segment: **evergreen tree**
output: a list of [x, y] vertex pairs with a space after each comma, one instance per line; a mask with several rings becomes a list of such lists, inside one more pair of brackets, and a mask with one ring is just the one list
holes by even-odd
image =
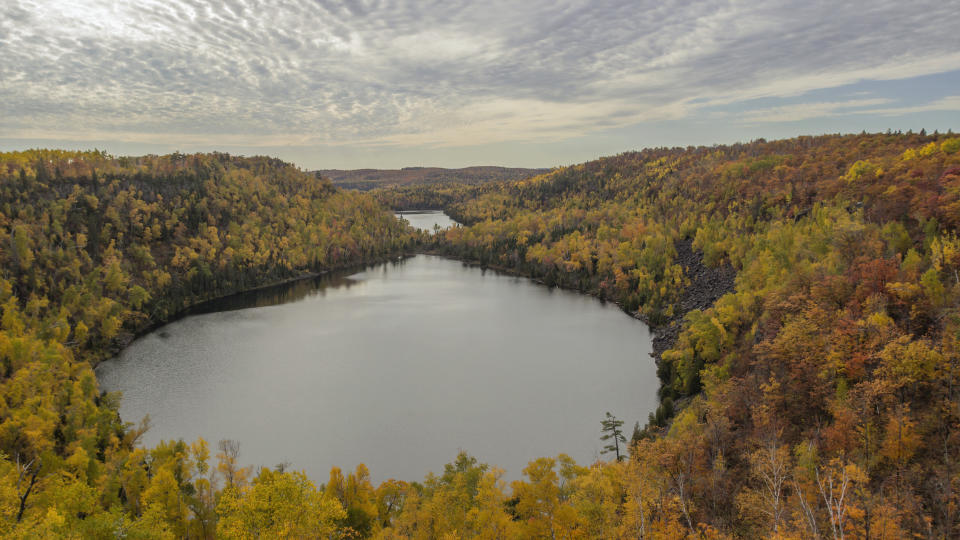
[[637, 421], [634, 426], [632, 435], [631, 440], [631, 448], [635, 446], [643, 437], [643, 431], [640, 426], [639, 422]]
[[601, 431], [605, 434], [601, 438], [602, 441], [607, 441], [612, 439], [613, 443], [606, 445], [603, 450], [603, 454], [614, 452], [616, 456], [617, 462], [621, 461], [622, 457], [619, 448], [620, 443], [625, 443], [626, 440], [621, 428], [624, 422], [615, 418], [610, 412], [606, 412], [606, 419], [601, 421], [602, 427]]

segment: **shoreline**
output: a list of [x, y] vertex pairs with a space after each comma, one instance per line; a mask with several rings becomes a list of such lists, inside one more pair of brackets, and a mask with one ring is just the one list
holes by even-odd
[[649, 328], [651, 339], [651, 350], [650, 355], [659, 367], [663, 352], [674, 346], [679, 336], [682, 320], [692, 310], [709, 308], [723, 295], [735, 290], [734, 279], [737, 271], [727, 263], [714, 268], [703, 266], [702, 254], [693, 250], [691, 239], [677, 241], [677, 257], [674, 262], [684, 267], [684, 272], [691, 282], [685, 289], [678, 300], [678, 313], [663, 323], [659, 324], [651, 322], [647, 316], [637, 311], [628, 311], [620, 301], [602, 298], [593, 291], [569, 288], [558, 285], [548, 285], [541, 279], [515, 269], [493, 264], [486, 264], [444, 253], [434, 248], [422, 250], [417, 253], [433, 255], [459, 261], [469, 266], [493, 270], [506, 275], [526, 278], [536, 283], [549, 287], [553, 287], [593, 297], [605, 303], [609, 302], [615, 305], [625, 314], [644, 323]]
[[[577, 293], [595, 298], [604, 304], [608, 302], [617, 306], [621, 312], [646, 325], [649, 333], [651, 348], [649, 354], [656, 367], [660, 367], [663, 353], [673, 347], [677, 342], [686, 314], [696, 309], [710, 308], [723, 295], [735, 290], [736, 270], [728, 263], [712, 268], [705, 267], [701, 253], [693, 249], [691, 238], [676, 241], [677, 256], [674, 263], [681, 265], [690, 282], [677, 301], [678, 313], [662, 324], [654, 324], [640, 311], [629, 311], [618, 301], [600, 297], [595, 291], [569, 288], [558, 285], [549, 285], [542, 279], [516, 269], [495, 264], [486, 264], [445, 253], [435, 247], [420, 245], [409, 251], [396, 252], [360, 262], [341, 265], [314, 272], [310, 272], [250, 288], [205, 299], [190, 305], [163, 320], [152, 321], [135, 331], [116, 339], [105, 355], [90, 364], [95, 369], [102, 362], [116, 358], [124, 349], [137, 339], [155, 331], [165, 325], [202, 312], [203, 307], [229, 298], [325, 277], [333, 277], [337, 274], [347, 275], [380, 264], [408, 259], [420, 255], [434, 256], [458, 262], [467, 266], [495, 272], [505, 276], [521, 277], [543, 286]], [[658, 396], [662, 393], [665, 383], [661, 379], [659, 383]]]
[[237, 291], [218, 295], [195, 302], [179, 310], [172, 315], [160, 320], [149, 320], [142, 326], [126, 332], [114, 339], [105, 351], [105, 355], [91, 362], [91, 367], [95, 369], [100, 363], [115, 358], [134, 341], [166, 325], [196, 314], [200, 311], [203, 306], [236, 296], [249, 294], [308, 280], [329, 277], [337, 273], [353, 272], [374, 265], [411, 257], [418, 253], [396, 252], [391, 254], [369, 260], [341, 265], [318, 271], [310, 272], [276, 281]]

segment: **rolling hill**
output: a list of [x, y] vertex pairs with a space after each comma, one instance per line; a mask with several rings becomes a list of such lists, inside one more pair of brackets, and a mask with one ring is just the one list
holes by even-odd
[[475, 166], [457, 169], [451, 169], [432, 167], [407, 167], [400, 169], [371, 169], [341, 170], [333, 169], [313, 171], [330, 180], [333, 184], [339, 187], [364, 191], [382, 187], [449, 183], [478, 184], [492, 181], [517, 180], [546, 172], [550, 169], [511, 168], [494, 166]]

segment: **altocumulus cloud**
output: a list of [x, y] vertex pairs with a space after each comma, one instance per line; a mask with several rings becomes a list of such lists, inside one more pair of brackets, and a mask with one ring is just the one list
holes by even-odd
[[[960, 70], [956, 31], [960, 24], [960, 8], [943, 0], [845, 2], [798, 0], [756, 3], [732, 1], [592, 0], [579, 2], [470, 0], [400, 1], [262, 0], [145, 0], [131, 3], [108, 0], [4, 0], [0, 5], [0, 132], [2, 139], [117, 140], [200, 146], [235, 145], [258, 147], [329, 145], [419, 147], [465, 146], [507, 141], [556, 141], [639, 124], [685, 119], [709, 110], [765, 98], [785, 98], [865, 80], [892, 80]], [[759, 123], [841, 113], [958, 110], [957, 98], [944, 94], [921, 102], [872, 96], [769, 105], [743, 115]]]

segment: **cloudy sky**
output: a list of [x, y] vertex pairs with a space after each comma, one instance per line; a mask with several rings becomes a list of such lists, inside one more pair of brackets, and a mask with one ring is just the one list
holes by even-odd
[[218, 150], [279, 156], [306, 168], [499, 165], [552, 167], [648, 146], [712, 144], [828, 132], [960, 129], [960, 10], [952, 1], [900, 0], [669, 1], [665, 0], [506, 1], [436, 0], [356, 1], [309, 0], [1, 0], [0, 5], [0, 150], [36, 147], [101, 148], [117, 155]]

